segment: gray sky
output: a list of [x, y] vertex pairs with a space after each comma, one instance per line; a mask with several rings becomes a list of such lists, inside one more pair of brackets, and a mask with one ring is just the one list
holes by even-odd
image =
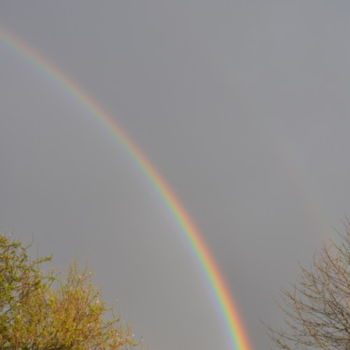
[[[349, 1], [209, 0], [32, 1], [2, 0], [0, 4], [0, 25], [21, 38], [78, 83], [116, 118], [164, 175], [199, 226], [235, 296], [255, 349], [267, 349], [270, 345], [260, 321], [278, 325], [282, 318], [274, 302], [280, 290], [296, 279], [299, 262], [308, 264], [314, 251], [324, 239], [335, 236], [334, 228], [341, 230], [344, 217], [350, 214], [350, 166], [347, 161], [349, 146], [349, 55]], [[13, 51], [0, 44], [0, 165], [0, 229], [27, 241], [34, 239], [38, 255], [52, 254], [60, 267], [77, 258], [96, 272], [95, 277], [107, 300], [115, 302], [122, 316], [127, 319], [150, 350], [230, 349], [223, 324], [190, 251], [164, 206], [135, 165], [102, 127], [62, 89]]]

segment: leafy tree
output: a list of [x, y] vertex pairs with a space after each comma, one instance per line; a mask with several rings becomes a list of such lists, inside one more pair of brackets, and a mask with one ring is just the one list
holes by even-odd
[[[117, 350], [128, 349], [136, 345], [129, 328], [122, 326], [119, 318], [114, 317], [112, 310], [101, 300], [100, 293], [93, 285], [91, 281], [91, 274], [87, 271], [80, 271], [76, 265], [71, 266], [64, 280], [59, 280], [56, 272], [44, 272], [41, 268], [42, 264], [51, 259], [46, 257], [33, 260], [28, 255], [28, 247], [4, 235], [0, 235], [0, 349], [9, 350]], [[106, 319], [108, 312], [110, 317]]]
[[277, 347], [284, 350], [307, 349], [338, 350], [350, 350], [350, 238], [349, 225], [347, 225], [347, 231], [339, 243], [332, 242], [328, 245], [324, 245], [321, 252], [315, 257], [311, 268], [301, 267], [301, 276], [291, 289], [283, 291], [283, 302], [281, 307], [286, 317], [286, 328], [277, 330], [269, 327], [269, 334]]

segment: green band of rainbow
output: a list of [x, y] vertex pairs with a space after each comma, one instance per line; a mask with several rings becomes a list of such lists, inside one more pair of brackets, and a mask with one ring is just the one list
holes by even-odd
[[239, 314], [230, 292], [218, 267], [212, 255], [202, 237], [199, 230], [179, 200], [159, 172], [136, 144], [130, 138], [126, 133], [109, 114], [105, 111], [73, 81], [65, 75], [51, 63], [21, 40], [8, 32], [0, 29], [0, 39], [5, 45], [18, 53], [28, 61], [55, 81], [73, 98], [86, 108], [97, 120], [104, 124], [116, 140], [124, 147], [126, 151], [135, 162], [157, 192], [170, 212], [174, 217], [199, 262], [205, 276], [208, 281], [224, 319], [230, 339], [232, 349], [241, 350], [252, 350], [249, 340], [244, 328], [243, 322]]

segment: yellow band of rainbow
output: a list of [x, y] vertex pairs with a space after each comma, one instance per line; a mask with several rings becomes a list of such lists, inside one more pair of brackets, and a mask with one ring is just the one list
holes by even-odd
[[141, 150], [130, 138], [127, 134], [108, 113], [80, 88], [78, 84], [62, 73], [54, 64], [50, 62], [20, 39], [4, 30], [0, 30], [0, 41], [23, 57], [28, 61], [55, 81], [73, 98], [86, 108], [86, 110], [90, 113], [107, 128], [115, 139], [123, 146], [125, 150], [135, 162], [157, 192], [168, 209], [175, 219], [199, 262], [203, 272], [209, 284], [224, 320], [230, 339], [231, 349], [242, 350], [252, 350], [244, 325], [229, 289], [225, 282], [223, 277], [213, 256], [201, 235], [199, 230], [194, 222], [189, 215], [180, 201], [175, 195], [173, 191], [155, 167]]

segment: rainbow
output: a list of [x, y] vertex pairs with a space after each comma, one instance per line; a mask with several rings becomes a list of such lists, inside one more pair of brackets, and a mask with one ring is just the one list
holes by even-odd
[[99, 105], [76, 83], [59, 70], [54, 64], [50, 62], [23, 41], [14, 35], [0, 28], [0, 40], [4, 45], [17, 53], [35, 66], [63, 88], [67, 94], [77, 101], [90, 113], [107, 128], [112, 135], [123, 147], [149, 181], [159, 195], [169, 211], [176, 221], [179, 227], [181, 232], [185, 237], [194, 253], [214, 295], [215, 301], [218, 305], [224, 320], [232, 349], [241, 350], [252, 350], [242, 319], [235, 304], [229, 288], [224, 279], [213, 256], [201, 235], [200, 231], [170, 187], [160, 173], [142, 151], [130, 138], [127, 134], [109, 114]]

